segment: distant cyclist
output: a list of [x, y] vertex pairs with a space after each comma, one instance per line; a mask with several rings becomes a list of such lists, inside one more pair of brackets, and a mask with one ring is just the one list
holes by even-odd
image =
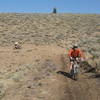
[[21, 49], [21, 45], [17, 42], [15, 42], [14, 47], [16, 49]]
[[70, 71], [71, 71], [73, 63], [74, 63], [74, 58], [78, 63], [81, 59], [82, 62], [84, 57], [83, 58], [83, 54], [82, 51], [80, 49], [77, 44], [74, 44], [72, 48], [70, 50], [69, 48], [68, 55], [68, 56], [70, 60]]

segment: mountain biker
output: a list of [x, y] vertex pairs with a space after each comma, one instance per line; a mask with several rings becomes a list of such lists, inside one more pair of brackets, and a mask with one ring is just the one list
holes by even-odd
[[80, 49], [77, 44], [74, 44], [72, 48], [70, 50], [69, 48], [68, 55], [68, 56], [70, 60], [70, 66], [69, 70], [71, 71], [73, 63], [74, 63], [74, 58], [78, 63], [80, 59], [82, 62], [83, 60], [83, 54], [81, 50]]
[[15, 42], [14, 46], [16, 46], [13, 48], [17, 49], [20, 49], [20, 45], [19, 42]]

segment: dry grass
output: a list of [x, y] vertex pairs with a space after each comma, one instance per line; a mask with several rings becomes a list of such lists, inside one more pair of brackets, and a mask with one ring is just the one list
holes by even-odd
[[[5, 100], [14, 100], [12, 99], [19, 100], [67, 100], [64, 98], [68, 97], [68, 100], [82, 100], [86, 99], [91, 100], [99, 100], [100, 96], [98, 93], [100, 93], [98, 79], [88, 79], [88, 74], [83, 75], [79, 76], [82, 78], [77, 82], [73, 82], [73, 80], [71, 80], [62, 76], [57, 75], [55, 72], [59, 70], [67, 71], [66, 66], [66, 55], [67, 51], [74, 43], [78, 43], [81, 48], [83, 51], [89, 64], [98, 69], [100, 68], [100, 45], [100, 14], [64, 14], [50, 14], [28, 13], [0, 13], [0, 54], [1, 52], [0, 59], [1, 68], [0, 73], [0, 99]], [[22, 44], [22, 49], [18, 50], [13, 49], [13, 44], [17, 41]], [[65, 55], [62, 58], [61, 55]]]
[[16, 41], [18, 41], [22, 43], [31, 43], [37, 45], [51, 44], [56, 43], [58, 46], [63, 47], [68, 49], [73, 43], [77, 42], [80, 46], [84, 52], [89, 52], [89, 53], [97, 58], [97, 56], [100, 57], [100, 52], [99, 54], [100, 49], [100, 45], [99, 47], [100, 41], [100, 31], [99, 33], [100, 27], [100, 14], [69, 14], [64, 14], [59, 13], [55, 15], [56, 14], [46, 14], [32, 13], [26, 14], [28, 13], [0, 13], [0, 44], [3, 45], [8, 45], [13, 43]]

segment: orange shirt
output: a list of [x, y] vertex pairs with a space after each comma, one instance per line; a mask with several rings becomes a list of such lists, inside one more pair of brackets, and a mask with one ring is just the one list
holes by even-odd
[[71, 48], [68, 52], [68, 56], [71, 57], [83, 57], [83, 54], [79, 48], [76, 48], [75, 50]]

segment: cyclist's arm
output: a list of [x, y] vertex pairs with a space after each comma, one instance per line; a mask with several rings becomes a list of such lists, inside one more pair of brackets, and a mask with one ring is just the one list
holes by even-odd
[[81, 61], [84, 61], [84, 57], [85, 58], [83, 53], [80, 49], [79, 52], [80, 55]]
[[72, 50], [71, 48], [68, 52], [68, 57], [71, 57]]
[[84, 57], [83, 52], [79, 49], [78, 48], [80, 57]]

